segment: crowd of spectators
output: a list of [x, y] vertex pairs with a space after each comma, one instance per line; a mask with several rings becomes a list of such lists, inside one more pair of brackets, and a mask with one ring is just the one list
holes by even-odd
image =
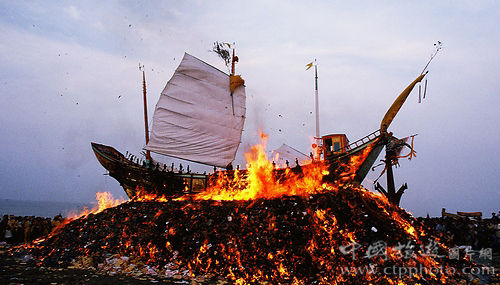
[[0, 222], [0, 242], [5, 242], [9, 244], [17, 244], [25, 242], [29, 242], [48, 234], [56, 227], [62, 223], [65, 219], [60, 215], [58, 215], [53, 218], [38, 217], [32, 216], [22, 216], [4, 215]]
[[457, 217], [450, 217], [448, 216], [436, 218], [417, 218], [429, 228], [433, 229], [440, 236], [450, 240], [457, 246], [470, 246], [474, 249], [489, 248], [500, 249], [500, 219], [494, 212], [491, 218], [481, 219], [483, 218]]

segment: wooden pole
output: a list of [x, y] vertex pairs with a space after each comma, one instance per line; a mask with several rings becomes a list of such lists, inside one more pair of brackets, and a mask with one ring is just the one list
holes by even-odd
[[396, 205], [400, 204], [395, 201], [396, 192], [395, 189], [395, 185], [391, 159], [387, 154], [385, 159], [386, 168], [387, 188], [387, 196], [389, 201], [394, 204]]
[[[231, 76], [234, 76], [235, 74], [235, 63], [237, 60], [237, 58], [235, 56], [235, 50], [233, 47], [232, 52], [232, 59], [231, 72]], [[235, 115], [234, 105], [234, 101], [233, 92], [230, 93], [232, 106], [233, 116]], [[231, 83], [231, 80], [230, 81]]]
[[233, 47], [232, 54], [232, 59], [231, 74], [232, 75], [234, 76], [235, 74], [235, 50]]
[[316, 127], [315, 132], [316, 146], [317, 144], [316, 151], [316, 159], [318, 160], [322, 159], [320, 157], [320, 152], [321, 148], [320, 145], [320, 140], [319, 119], [319, 108], [318, 87], [318, 77], [316, 59], [315, 60], [315, 123]]
[[388, 149], [388, 145], [386, 142], [385, 168], [386, 170], [387, 186], [387, 190], [385, 189], [378, 183], [375, 185], [375, 189], [381, 193], [386, 196], [389, 202], [395, 205], [399, 205], [403, 194], [408, 188], [408, 186], [405, 182], [396, 192], [395, 188], [395, 184], [393, 171], [392, 164], [392, 159], [396, 157], [395, 152], [394, 154], [394, 149]]
[[[145, 75], [144, 66], [140, 67], [141, 72], [142, 70], [143, 88], [143, 94], [144, 112], [145, 132], [145, 136], [146, 146], [149, 142], [149, 135], [148, 124], [147, 105], [146, 86]], [[146, 159], [149, 161], [151, 161], [150, 151], [148, 150], [146, 150]]]

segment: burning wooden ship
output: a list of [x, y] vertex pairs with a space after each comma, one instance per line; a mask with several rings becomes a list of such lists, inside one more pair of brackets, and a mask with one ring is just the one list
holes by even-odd
[[[162, 92], [154, 113], [150, 140], [147, 119], [145, 81], [143, 72], [145, 124], [146, 130], [146, 159], [141, 163], [137, 157], [127, 157], [112, 147], [92, 142], [91, 146], [98, 160], [120, 184], [131, 199], [150, 194], [171, 197], [200, 192], [213, 185], [220, 175], [234, 175], [235, 171], [243, 178], [247, 170], [234, 170], [232, 164], [240, 143], [246, 112], [246, 101], [244, 81], [239, 75], [235, 75], [234, 66], [238, 60], [233, 51], [231, 74], [227, 74], [197, 58], [186, 53], [180, 64]], [[345, 134], [316, 135], [315, 154], [308, 163], [301, 165], [296, 161], [295, 166], [290, 169], [300, 176], [304, 168], [310, 168], [320, 162], [326, 164], [328, 172], [322, 179], [327, 182], [332, 182], [340, 178], [345, 178], [346, 173], [351, 181], [361, 183], [376, 160], [385, 145], [391, 144], [395, 147], [401, 147], [401, 143], [387, 131], [388, 126], [414, 87], [426, 75], [423, 71], [420, 76], [407, 87], [395, 101], [383, 119], [380, 129], [354, 142], [349, 142]], [[150, 151], [163, 155], [212, 166], [227, 169], [209, 174], [205, 173], [194, 173], [188, 167], [185, 171], [181, 165], [178, 169], [153, 161], [150, 155]], [[277, 168], [273, 170], [276, 176], [286, 180], [287, 167], [281, 169]], [[346, 167], [353, 158], [356, 158], [356, 170], [346, 172]]]

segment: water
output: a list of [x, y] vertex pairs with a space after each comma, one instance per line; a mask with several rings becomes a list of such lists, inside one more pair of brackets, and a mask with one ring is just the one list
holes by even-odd
[[20, 200], [4, 199], [0, 199], [0, 219], [3, 215], [26, 216], [51, 217], [61, 214], [65, 217], [67, 217], [68, 213], [76, 212], [77, 213], [81, 212], [85, 207], [91, 209], [94, 205], [79, 203], [60, 202], [44, 201], [30, 201]]

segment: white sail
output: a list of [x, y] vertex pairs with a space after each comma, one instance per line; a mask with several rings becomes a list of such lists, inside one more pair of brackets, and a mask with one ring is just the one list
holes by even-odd
[[145, 149], [161, 154], [214, 166], [225, 167], [234, 160], [240, 142], [246, 111], [246, 102], [244, 86], [237, 87], [231, 96], [229, 85], [229, 75], [198, 59], [186, 53], [182, 61], [162, 92], [154, 113], [150, 140]]

